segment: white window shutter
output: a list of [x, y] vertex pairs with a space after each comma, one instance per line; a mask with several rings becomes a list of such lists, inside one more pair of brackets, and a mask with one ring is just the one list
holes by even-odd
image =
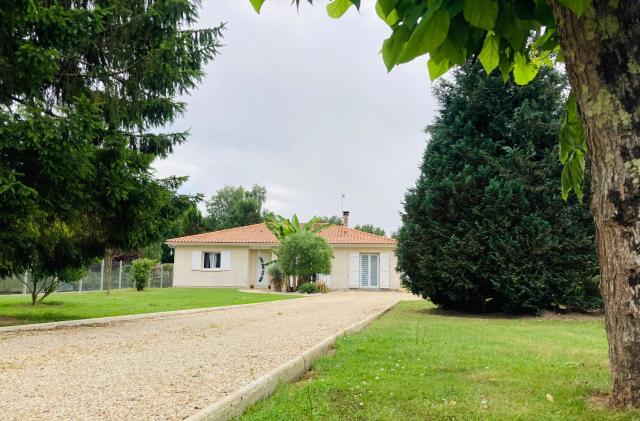
[[231, 266], [230, 251], [222, 251], [221, 254], [221, 269], [224, 270], [230, 270]]
[[191, 269], [194, 270], [199, 270], [203, 267], [201, 267], [202, 257], [202, 253], [199, 251], [195, 251], [191, 253]]
[[390, 253], [380, 253], [380, 288], [390, 288]]
[[349, 283], [349, 288], [359, 288], [359, 253], [350, 253], [350, 260]]

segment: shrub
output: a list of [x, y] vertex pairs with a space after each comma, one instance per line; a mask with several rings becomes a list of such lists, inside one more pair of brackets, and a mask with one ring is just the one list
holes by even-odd
[[330, 290], [326, 283], [322, 281], [318, 281], [316, 284], [316, 286], [317, 292], [322, 293], [328, 293]]
[[276, 251], [278, 258], [278, 263], [282, 271], [285, 276], [295, 276], [302, 283], [311, 281], [316, 274], [327, 274], [331, 272], [331, 266], [333, 255], [333, 251], [327, 241], [312, 232], [302, 231], [290, 235], [282, 240], [280, 245]]
[[157, 265], [157, 261], [151, 259], [143, 258], [134, 260], [133, 259], [131, 273], [133, 283], [137, 291], [142, 291], [148, 284], [150, 277], [152, 269]]
[[272, 263], [268, 266], [267, 272], [271, 279], [271, 285], [273, 285], [274, 291], [281, 292], [285, 280], [285, 276], [282, 270], [277, 261]]
[[464, 311], [504, 311], [536, 313], [546, 309], [588, 310], [602, 302], [592, 277], [599, 272], [594, 243], [594, 227], [587, 203], [581, 204], [571, 199], [567, 204], [561, 199], [560, 182], [562, 168], [558, 161], [557, 138], [564, 101], [562, 93], [566, 88], [562, 74], [545, 69], [526, 87], [508, 81], [505, 85], [496, 73], [486, 79], [483, 69], [468, 65], [454, 74], [454, 81], [440, 83], [434, 92], [441, 105], [440, 113], [428, 130], [430, 136], [416, 186], [406, 193], [402, 226], [398, 234], [398, 266], [404, 283], [411, 291], [444, 307]]
[[302, 293], [309, 294], [317, 293], [318, 291], [317, 284], [314, 282], [305, 282], [307, 283], [302, 283], [298, 288], [298, 292]]

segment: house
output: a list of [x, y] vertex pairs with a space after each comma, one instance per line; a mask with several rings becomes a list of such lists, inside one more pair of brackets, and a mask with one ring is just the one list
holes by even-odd
[[[173, 283], [174, 287], [233, 287], [246, 288], [252, 285], [257, 288], [266, 288], [269, 284], [266, 264], [275, 259], [274, 250], [279, 242], [264, 223], [251, 225], [171, 239], [165, 242], [175, 249]], [[347, 227], [348, 219], [348, 212], [344, 212], [345, 226], [332, 225], [320, 231], [318, 235], [326, 240], [333, 247], [334, 255], [331, 274], [319, 277], [332, 289], [346, 289], [351, 288], [393, 290], [398, 290], [400, 286], [400, 275], [396, 272], [395, 239], [363, 232]]]

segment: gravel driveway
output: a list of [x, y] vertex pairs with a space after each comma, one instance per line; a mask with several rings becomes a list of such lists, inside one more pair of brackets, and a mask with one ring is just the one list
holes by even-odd
[[350, 291], [320, 295], [294, 300], [277, 301], [221, 310], [179, 315], [162, 316], [77, 327], [65, 327], [52, 330], [0, 333], [0, 419], [183, 419], [278, 366], [334, 333], [383, 309], [396, 301], [411, 298], [408, 294], [392, 292], [360, 292]]

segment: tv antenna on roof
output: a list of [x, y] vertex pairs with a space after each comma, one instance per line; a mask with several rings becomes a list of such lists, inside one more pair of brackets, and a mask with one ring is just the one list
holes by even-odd
[[345, 195], [343, 192], [341, 195], [341, 211], [344, 212], [344, 203]]

